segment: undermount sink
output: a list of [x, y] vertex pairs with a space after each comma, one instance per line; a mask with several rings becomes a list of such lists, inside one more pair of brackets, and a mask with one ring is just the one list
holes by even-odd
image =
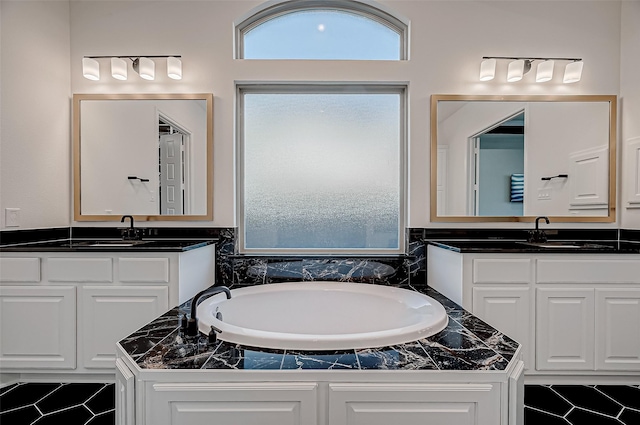
[[77, 246], [100, 247], [127, 247], [136, 246], [148, 243], [150, 241], [136, 240], [106, 240], [104, 241], [92, 241], [80, 242], [76, 243]]
[[613, 249], [612, 246], [588, 242], [581, 242], [559, 241], [548, 241], [546, 242], [518, 242], [518, 243], [530, 246], [542, 248], [559, 249]]
[[87, 246], [96, 247], [102, 247], [106, 246], [113, 247], [127, 247], [134, 246], [134, 244], [130, 243], [96, 243], [94, 244], [90, 244]]

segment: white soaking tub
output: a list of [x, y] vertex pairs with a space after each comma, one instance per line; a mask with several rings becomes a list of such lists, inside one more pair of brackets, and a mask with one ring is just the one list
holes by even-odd
[[217, 331], [219, 339], [248, 346], [279, 349], [316, 350], [337, 350], [382, 347], [409, 342], [430, 336], [444, 329], [448, 323], [448, 317], [443, 306], [433, 298], [415, 291], [382, 285], [336, 282], [290, 282], [284, 283], [258, 285], [231, 290], [232, 298], [228, 300], [224, 294], [218, 294], [202, 301], [197, 310], [200, 331], [208, 335], [212, 327]]

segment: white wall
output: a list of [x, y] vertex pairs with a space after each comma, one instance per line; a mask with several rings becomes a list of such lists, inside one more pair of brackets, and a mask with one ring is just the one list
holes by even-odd
[[[639, 76], [640, 62], [640, 1], [625, 1], [622, 5], [621, 57], [621, 85], [620, 90], [621, 108], [621, 133], [620, 138], [622, 145], [620, 159], [626, 159], [625, 143], [630, 139], [640, 137], [640, 80]], [[621, 215], [621, 228], [640, 229], [640, 209], [626, 209], [625, 192], [628, 188], [623, 183], [634, 178], [630, 169], [623, 169], [620, 174], [622, 178]]]
[[71, 170], [70, 56], [69, 45], [70, 34], [69, 5], [67, 1], [28, 2], [4, 1], [0, 3], [1, 64], [0, 85], [0, 228], [5, 229], [5, 208], [20, 208], [20, 228], [34, 228], [68, 226], [70, 222], [71, 208], [70, 176]]
[[[202, 92], [214, 92], [214, 222], [194, 222], [183, 224], [189, 226], [235, 226], [234, 189], [234, 82], [239, 81], [321, 80], [334, 81], [393, 81], [408, 82], [410, 87], [409, 176], [409, 227], [452, 227], [451, 223], [429, 223], [429, 95], [439, 93], [480, 94], [620, 94], [620, 53], [621, 3], [616, 1], [513, 1], [388, 1], [379, 3], [411, 19], [411, 56], [409, 61], [381, 63], [374, 66], [366, 62], [343, 62], [328, 64], [315, 61], [245, 61], [233, 59], [233, 23], [262, 2], [254, 1], [135, 1], [121, 2], [99, 1], [71, 1], [70, 6], [70, 45], [71, 91], [75, 93]], [[582, 57], [585, 62], [582, 82], [570, 85], [561, 84], [560, 73], [550, 83], [534, 84], [534, 73], [529, 73], [520, 83], [506, 83], [504, 77], [483, 84], [477, 79], [480, 60], [483, 55], [569, 56]], [[134, 75], [127, 81], [117, 81], [107, 77], [98, 82], [87, 81], [81, 74], [82, 55], [126, 55], [132, 54], [182, 54], [184, 79], [177, 82], [164, 77], [163, 62], [158, 63], [158, 78], [152, 82], [141, 80]], [[3, 47], [6, 33], [22, 49], [29, 44], [11, 36], [22, 31], [16, 24], [8, 32], [3, 15]], [[32, 2], [30, 6], [13, 5], [28, 17], [50, 2]], [[36, 227], [48, 225], [47, 208], [51, 202], [39, 202], [41, 218], [29, 225]], [[35, 166], [28, 169], [35, 174], [36, 186], [47, 187], [49, 177]], [[15, 185], [3, 199], [22, 199], [25, 186]], [[47, 89], [45, 96], [52, 103], [68, 101], [67, 96]], [[29, 110], [16, 114], [30, 123], [38, 122]], [[11, 158], [29, 156], [26, 149], [16, 148]], [[66, 134], [55, 139], [58, 145], [71, 144]], [[638, 26], [637, 18], [627, 17], [627, 27]], [[68, 185], [66, 190], [58, 189], [68, 200], [70, 189]], [[18, 78], [21, 70], [13, 64], [12, 71]], [[499, 76], [506, 72], [506, 64], [498, 67]], [[48, 161], [38, 151], [39, 162]], [[66, 157], [66, 170], [70, 169], [70, 160]], [[66, 200], [64, 210], [70, 214]], [[106, 61], [101, 72], [107, 72]], [[26, 87], [31, 81], [20, 81]], [[593, 227], [608, 227], [605, 223]], [[518, 227], [527, 225], [505, 224]], [[3, 72], [5, 67], [3, 48]]]

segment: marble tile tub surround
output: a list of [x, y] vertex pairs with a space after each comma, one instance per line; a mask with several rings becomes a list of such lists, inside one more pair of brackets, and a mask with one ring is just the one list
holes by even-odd
[[229, 287], [292, 281], [335, 281], [369, 283], [413, 287], [426, 287], [426, 251], [423, 239], [423, 229], [407, 229], [406, 233], [407, 249], [405, 255], [385, 256], [333, 256], [259, 255], [246, 255], [238, 254], [237, 239], [237, 228], [228, 228], [221, 231], [217, 242], [216, 253], [216, 276], [217, 284]]
[[315, 369], [350, 370], [504, 370], [518, 349], [519, 344], [463, 309], [434, 290], [428, 288], [422, 291], [443, 304], [450, 318], [448, 326], [437, 334], [414, 342], [387, 347], [366, 349], [316, 352], [289, 350], [275, 350], [243, 346], [222, 341], [210, 343], [205, 336], [187, 338], [179, 327], [179, 316], [189, 312], [190, 302], [173, 309], [119, 342], [129, 356], [143, 369], [225, 369], [278, 370]]
[[640, 243], [640, 229], [636, 230], [626, 229], [621, 229], [619, 235], [619, 240]]

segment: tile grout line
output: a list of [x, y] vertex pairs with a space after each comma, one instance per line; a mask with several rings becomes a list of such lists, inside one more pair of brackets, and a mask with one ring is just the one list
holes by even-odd
[[97, 415], [93, 412], [93, 410], [86, 404], [94, 398], [109, 385], [108, 383], [104, 383], [102, 387], [95, 392], [89, 398], [84, 401], [81, 405], [87, 409], [93, 416], [90, 420]]
[[618, 419], [621, 415], [623, 412], [625, 408], [625, 406], [621, 404], [621, 403], [599, 389], [597, 385], [592, 386], [596, 391], [612, 401], [619, 406], [620, 406], [620, 410], [614, 418], [614, 419]]

